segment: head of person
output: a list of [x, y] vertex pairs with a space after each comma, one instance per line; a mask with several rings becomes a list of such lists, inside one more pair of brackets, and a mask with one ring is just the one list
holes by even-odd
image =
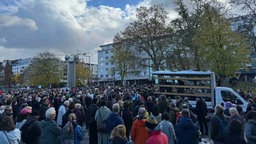
[[102, 107], [106, 106], [106, 100], [102, 99], [100, 101], [100, 106]]
[[140, 107], [138, 111], [138, 118], [141, 119], [145, 118], [146, 114], [146, 109], [144, 107]]
[[40, 114], [39, 110], [35, 109], [36, 110], [32, 109], [32, 113], [30, 113], [30, 116], [32, 116], [36, 118], [37, 119], [38, 119]]
[[156, 119], [154, 117], [150, 116], [151, 117], [148, 117], [145, 123], [145, 126], [148, 132], [149, 132], [153, 131], [158, 124]]
[[112, 139], [116, 137], [125, 138], [126, 138], [126, 127], [123, 125], [119, 125], [115, 127], [112, 131], [110, 137]]
[[116, 104], [113, 104], [112, 109], [113, 112], [115, 113], [119, 113], [120, 109], [120, 107], [118, 103], [114, 103]]
[[48, 105], [49, 104], [49, 100], [48, 97], [44, 97], [42, 100], [42, 101], [44, 105]]
[[28, 118], [28, 116], [32, 111], [32, 107], [26, 106], [28, 107], [24, 107], [20, 112], [17, 117], [17, 122], [19, 122], [23, 121], [23, 120]]
[[224, 115], [224, 108], [220, 105], [216, 105], [214, 109], [215, 109], [215, 115]]
[[255, 120], [256, 122], [256, 111], [252, 111], [252, 110], [248, 112], [246, 119], [247, 121], [250, 120]]
[[160, 101], [166, 101], [166, 95], [160, 95]]
[[159, 108], [156, 106], [154, 106], [152, 112], [152, 113], [154, 116], [158, 116], [160, 112], [159, 113]]
[[0, 131], [7, 131], [7, 132], [11, 131], [15, 129], [15, 125], [12, 117], [10, 116], [2, 115], [0, 118]]
[[181, 113], [182, 117], [185, 118], [190, 118], [190, 113], [189, 109], [183, 109]]
[[68, 120], [72, 122], [72, 121], [76, 121], [76, 115], [73, 113], [71, 113], [70, 115], [69, 113]]
[[80, 109], [81, 110], [82, 109], [82, 105], [80, 103], [76, 103], [75, 106], [76, 109]]
[[70, 102], [67, 100], [65, 100], [63, 104], [65, 107], [68, 107]]
[[225, 108], [228, 109], [232, 107], [234, 105], [229, 101], [228, 100], [225, 104]]
[[162, 116], [162, 120], [169, 120], [169, 113], [168, 112], [164, 112]]
[[125, 101], [123, 107], [124, 105], [124, 109], [127, 110], [129, 109], [130, 105], [131, 104], [127, 101]]
[[72, 102], [69, 101], [68, 109], [71, 110], [73, 110], [75, 106], [75, 104], [76, 103]]
[[47, 109], [45, 115], [45, 117], [50, 119], [54, 120], [56, 116], [56, 111], [54, 107], [51, 107]]
[[13, 110], [11, 105], [8, 105], [6, 106], [4, 111], [5, 115], [10, 116], [14, 115], [13, 114]]
[[234, 115], [238, 114], [238, 112], [236, 108], [232, 107], [229, 109], [229, 112], [231, 116]]

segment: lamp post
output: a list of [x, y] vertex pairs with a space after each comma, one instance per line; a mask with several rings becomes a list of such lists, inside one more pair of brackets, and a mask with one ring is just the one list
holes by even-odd
[[79, 59], [78, 55], [74, 55], [71, 57], [67, 55], [65, 56], [65, 60], [67, 63], [67, 87], [70, 88], [75, 87], [76, 85], [76, 63], [77, 63]]

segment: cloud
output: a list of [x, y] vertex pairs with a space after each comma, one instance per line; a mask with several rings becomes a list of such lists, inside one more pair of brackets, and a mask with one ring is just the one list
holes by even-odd
[[97, 62], [97, 50], [99, 50], [99, 46], [104, 44], [111, 43], [115, 34], [121, 31], [136, 19], [136, 8], [143, 6], [150, 6], [155, 4], [159, 4], [165, 7], [165, 8], [169, 13], [169, 17], [172, 19], [178, 16], [176, 12], [174, 12], [175, 6], [174, 0], [143, 0], [137, 5], [131, 5], [127, 4], [124, 9], [101, 5], [97, 7], [87, 6], [87, 0], [8, 0], [0, 0], [0, 52], [5, 54], [0, 57], [0, 62], [4, 59], [13, 59], [31, 57], [35, 56], [39, 53], [48, 51], [53, 53], [57, 56], [63, 56], [69, 54], [69, 55], [79, 53], [87, 53], [91, 55], [91, 61], [95, 63]]
[[84, 53], [85, 52], [92, 55], [92, 61], [97, 62], [97, 51], [100, 45], [112, 42], [113, 36], [125, 27], [125, 23], [131, 21], [130, 14], [127, 10], [123, 11], [119, 8], [115, 8], [106, 6], [92, 7], [87, 7], [85, 0], [20, 0], [6, 6], [0, 6], [0, 40], [1, 52], [7, 52], [10, 50], [10, 55], [6, 55], [6, 57], [0, 57], [0, 60], [18, 57], [12, 51], [26, 51], [20, 54], [28, 57], [32, 57], [41, 52], [49, 51], [58, 55], [74, 54], [78, 52]]

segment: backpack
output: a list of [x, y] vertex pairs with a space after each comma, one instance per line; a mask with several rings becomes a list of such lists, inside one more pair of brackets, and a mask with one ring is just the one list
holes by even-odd
[[33, 120], [28, 123], [26, 123], [22, 126], [20, 130], [21, 132], [21, 137], [22, 141], [26, 143], [31, 142], [31, 137], [32, 139], [31, 134], [31, 130], [30, 132], [32, 125], [32, 123], [36, 121], [34, 120]]

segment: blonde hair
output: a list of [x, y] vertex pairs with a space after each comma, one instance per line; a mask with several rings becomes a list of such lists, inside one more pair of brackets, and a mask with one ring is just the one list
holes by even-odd
[[75, 121], [76, 119], [76, 115], [74, 113], [70, 113], [72, 114], [69, 114], [68, 119], [70, 121]]
[[112, 130], [110, 138], [113, 139], [115, 137], [126, 138], [126, 129], [124, 125], [119, 125], [117, 126]]

